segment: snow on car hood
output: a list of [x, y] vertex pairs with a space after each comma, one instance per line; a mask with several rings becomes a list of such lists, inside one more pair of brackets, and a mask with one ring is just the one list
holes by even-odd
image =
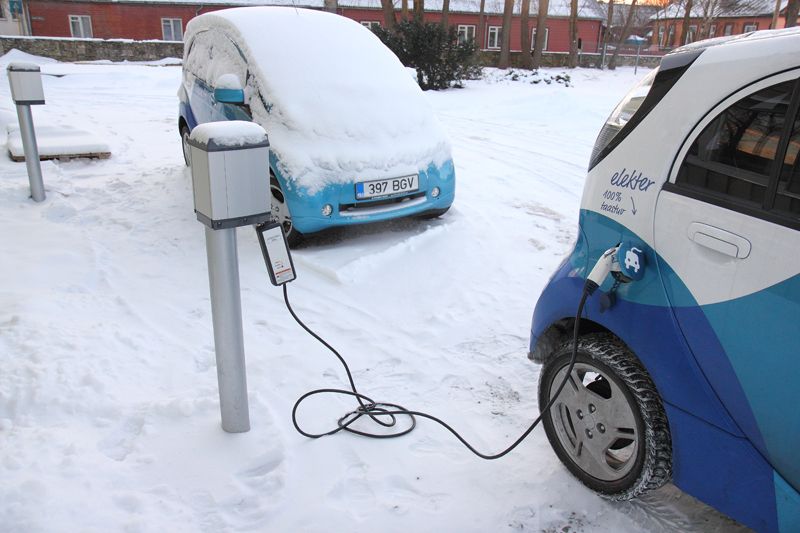
[[282, 173], [313, 194], [328, 184], [404, 175], [426, 169], [430, 164], [441, 165], [450, 158], [450, 146], [443, 129], [423, 93], [397, 58], [370, 30], [349, 19], [325, 12], [281, 7], [251, 7], [217, 11], [194, 18], [187, 27], [187, 44], [197, 32], [216, 28], [233, 40], [246, 57], [251, 74], [246, 87], [253, 118], [266, 129]]

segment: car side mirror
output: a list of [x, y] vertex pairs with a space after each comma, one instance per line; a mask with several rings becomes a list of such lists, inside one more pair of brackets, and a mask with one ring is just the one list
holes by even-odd
[[244, 92], [240, 82], [237, 76], [233, 74], [224, 74], [217, 78], [214, 91], [214, 99], [218, 102], [239, 105], [244, 104]]

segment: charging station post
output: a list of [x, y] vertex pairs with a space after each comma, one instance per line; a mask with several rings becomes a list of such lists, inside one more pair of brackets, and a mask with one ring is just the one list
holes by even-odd
[[250, 428], [243, 335], [236, 234], [236, 227], [262, 223], [270, 219], [269, 167], [269, 143], [265, 130], [255, 123], [240, 121], [203, 123], [193, 130], [189, 140], [194, 203], [197, 219], [205, 225], [206, 245], [222, 426], [227, 433], [247, 432]]
[[44, 105], [44, 98], [40, 67], [36, 64], [15, 62], [8, 65], [7, 71], [12, 97], [16, 106], [29, 181], [32, 200], [40, 202], [45, 199], [45, 193], [37, 144], [30, 105]]

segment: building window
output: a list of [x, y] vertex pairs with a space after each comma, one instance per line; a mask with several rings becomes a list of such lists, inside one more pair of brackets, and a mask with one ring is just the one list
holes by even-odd
[[376, 28], [380, 28], [381, 26], [380, 22], [378, 21], [361, 21], [360, 24], [372, 30]]
[[90, 16], [76, 15], [69, 15], [69, 19], [71, 34], [72, 37], [77, 38], [92, 38], [93, 36], [92, 32], [91, 17]]
[[474, 41], [475, 37], [476, 27], [475, 25], [458, 25], [457, 29], [458, 31], [458, 43], [465, 43], [470, 41]]
[[0, 1], [0, 19], [5, 19], [6, 17], [4, 5], [2, 1]]
[[161, 18], [162, 26], [162, 30], [163, 40], [168, 41], [183, 41], [182, 28], [182, 19], [178, 18]]
[[502, 26], [490, 26], [488, 30], [488, 49], [496, 49], [500, 48], [502, 39]]
[[673, 42], [674, 42], [675, 26], [674, 24], [671, 24], [668, 29], [667, 44], [667, 46], [672, 46]]
[[712, 38], [715, 37], [716, 33], [716, 26], [717, 25], [713, 24], [709, 27], [708, 34], [708, 38]]
[[[549, 28], [546, 27], [545, 30], [544, 42], [543, 51], [548, 50]], [[536, 32], [536, 28], [533, 28], [532, 32], [531, 43], [531, 50], [535, 49]]]
[[750, 24], [745, 24], [743, 28], [743, 33], [748, 33], [750, 32], [757, 31], [758, 27], [758, 23], [752, 23]]
[[661, 49], [662, 48], [664, 47], [665, 29], [663, 26], [659, 26], [658, 29], [658, 45]]
[[697, 26], [695, 25], [690, 25], [688, 31], [686, 38], [686, 44], [694, 42], [697, 31]]
[[727, 23], [729, 24], [725, 24], [723, 34], [725, 36], [729, 36], [733, 34], [733, 24], [731, 23]]

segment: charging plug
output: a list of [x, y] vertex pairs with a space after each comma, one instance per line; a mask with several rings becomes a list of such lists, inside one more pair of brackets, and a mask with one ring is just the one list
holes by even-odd
[[266, 223], [255, 226], [256, 232], [272, 285], [278, 286], [294, 280], [296, 276], [291, 256], [283, 229], [281, 225], [277, 223]]
[[586, 280], [586, 289], [590, 295], [601, 285], [612, 270], [619, 270], [619, 264], [617, 260], [617, 253], [619, 244], [605, 251], [602, 255], [589, 274]]

